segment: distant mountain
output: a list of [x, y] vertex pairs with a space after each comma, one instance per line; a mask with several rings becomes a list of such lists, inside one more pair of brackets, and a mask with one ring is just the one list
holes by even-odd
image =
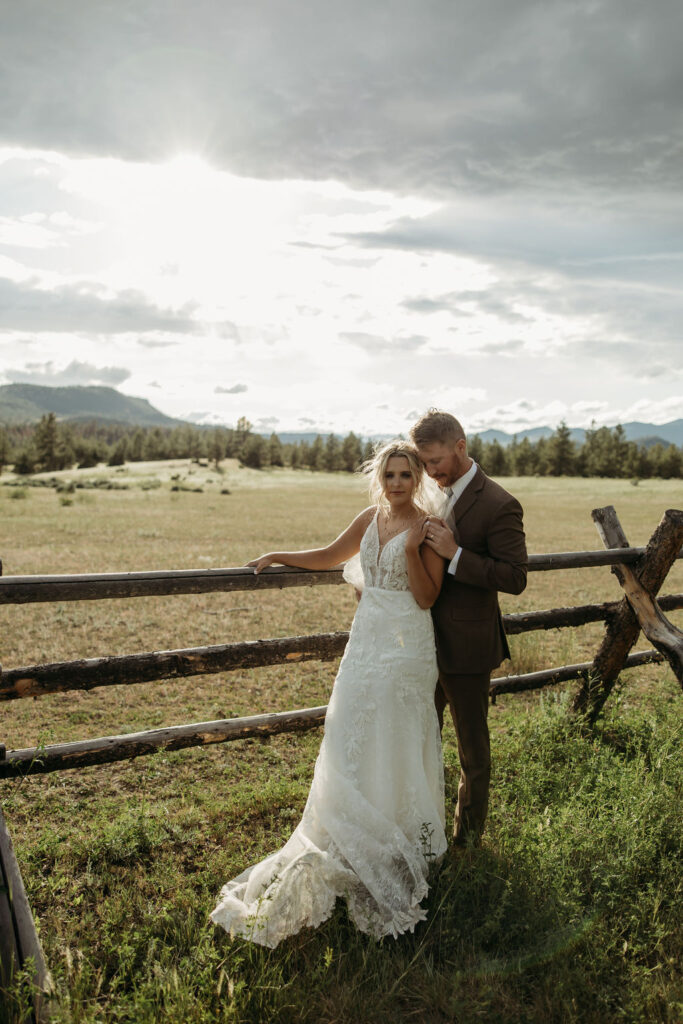
[[183, 421], [168, 417], [156, 409], [145, 399], [127, 396], [110, 387], [96, 386], [51, 387], [27, 384], [8, 384], [0, 387], [0, 423], [16, 424], [37, 422], [43, 415], [53, 412], [59, 420], [66, 421], [104, 420], [134, 425], [174, 427], [180, 425]]
[[490, 443], [497, 440], [504, 447], [510, 444], [515, 436], [518, 442], [527, 437], [533, 444], [541, 438], [547, 438], [553, 435], [553, 430], [548, 427], [538, 427], [520, 431], [514, 435], [495, 429], [490, 429], [483, 431], [477, 433], [481, 440]]
[[[0, 386], [0, 424], [10, 425], [37, 422], [45, 413], [54, 412], [59, 420], [77, 421], [96, 420], [143, 426], [176, 427], [189, 421], [167, 417], [144, 399], [123, 395], [114, 388], [101, 386], [52, 387], [18, 383]], [[626, 438], [650, 447], [657, 443], [683, 445], [683, 418], [659, 425], [635, 421], [623, 424]], [[552, 436], [554, 430], [546, 425], [517, 432], [514, 436], [520, 441], [527, 437], [532, 443]], [[513, 441], [513, 435], [500, 430], [488, 429], [477, 434], [485, 442], [496, 440], [505, 447]], [[318, 432], [309, 431], [277, 433], [283, 443], [303, 441], [312, 443]], [[571, 428], [571, 438], [579, 444], [584, 443], [586, 431], [582, 428]], [[390, 439], [391, 435], [370, 435], [370, 440], [381, 441]], [[216, 424], [202, 423], [205, 428]], [[368, 439], [368, 435], [362, 435], [363, 442]], [[321, 432], [324, 441], [328, 433]], [[349, 431], [353, 429], [353, 424], [349, 424]]]
[[683, 446], [683, 419], [678, 419], [664, 424], [657, 425], [635, 421], [623, 424], [624, 429], [628, 440], [640, 440], [654, 443], [661, 442]]
[[[635, 421], [623, 424], [626, 439], [630, 441], [637, 441], [648, 448], [656, 444], [683, 446], [683, 419], [678, 419], [665, 424], [658, 425]], [[496, 440], [504, 447], [510, 444], [515, 436], [518, 442], [527, 437], [532, 444], [536, 442], [541, 438], [550, 438], [554, 432], [550, 427], [544, 426], [520, 431], [513, 435], [499, 430], [491, 429], [479, 432], [478, 436], [484, 441], [489, 442]], [[585, 441], [586, 430], [582, 428], [570, 428], [571, 438], [580, 445]]]

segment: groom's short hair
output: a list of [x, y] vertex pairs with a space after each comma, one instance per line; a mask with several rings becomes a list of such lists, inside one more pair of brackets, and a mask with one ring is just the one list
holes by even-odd
[[466, 435], [460, 422], [453, 415], [431, 407], [427, 412], [422, 415], [410, 430], [410, 437], [415, 446], [419, 448], [435, 442], [442, 443], [454, 443], [459, 440], [466, 440]]

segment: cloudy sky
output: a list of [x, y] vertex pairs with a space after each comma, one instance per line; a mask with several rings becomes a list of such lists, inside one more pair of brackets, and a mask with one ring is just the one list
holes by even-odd
[[0, 0], [0, 383], [106, 384], [149, 400], [168, 415], [229, 424], [244, 414], [261, 429], [405, 432], [414, 416], [433, 404], [458, 414], [468, 430], [605, 423], [639, 419], [662, 423], [683, 415], [683, 60], [683, 4], [676, 0], [388, 0], [90, 0]]

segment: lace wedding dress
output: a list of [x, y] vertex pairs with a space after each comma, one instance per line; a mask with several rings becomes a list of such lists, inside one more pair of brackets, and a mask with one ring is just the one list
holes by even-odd
[[329, 703], [323, 739], [303, 817], [285, 847], [224, 885], [211, 919], [231, 933], [272, 948], [305, 926], [316, 926], [331, 916], [337, 897], [346, 898], [349, 915], [360, 930], [378, 938], [410, 930], [427, 915], [420, 903], [428, 892], [428, 869], [445, 852], [443, 771], [439, 729], [434, 703], [437, 670], [431, 614], [418, 606], [409, 589], [405, 551], [406, 533], [391, 538], [381, 550], [376, 516], [362, 539], [360, 555], [363, 591]]

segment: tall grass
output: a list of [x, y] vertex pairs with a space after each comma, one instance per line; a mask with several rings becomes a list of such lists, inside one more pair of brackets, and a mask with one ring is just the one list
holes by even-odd
[[[683, 844], [681, 726], [673, 684], [646, 707], [620, 698], [594, 731], [586, 735], [570, 720], [565, 695], [542, 698], [531, 713], [512, 715], [498, 743], [489, 827], [484, 845], [446, 861], [433, 875], [428, 918], [413, 934], [377, 943], [354, 930], [340, 904], [332, 918], [317, 931], [307, 930], [271, 951], [233, 940], [207, 921], [219, 887], [238, 866], [225, 845], [242, 845], [245, 861], [260, 858], [283, 839], [302, 806], [307, 786], [297, 779], [275, 778], [251, 791], [208, 795], [201, 806], [187, 802], [182, 816], [131, 795], [114, 817], [108, 808], [95, 809], [87, 828], [46, 830], [29, 857], [27, 876], [40, 906], [55, 900], [71, 906], [73, 918], [60, 937], [44, 936], [61, 997], [55, 1021], [84, 1022], [303, 1022], [347, 1024], [399, 1021], [460, 1022], [675, 1022], [683, 1009], [680, 924]], [[452, 803], [459, 769], [452, 743], [446, 749], [448, 792]]]

